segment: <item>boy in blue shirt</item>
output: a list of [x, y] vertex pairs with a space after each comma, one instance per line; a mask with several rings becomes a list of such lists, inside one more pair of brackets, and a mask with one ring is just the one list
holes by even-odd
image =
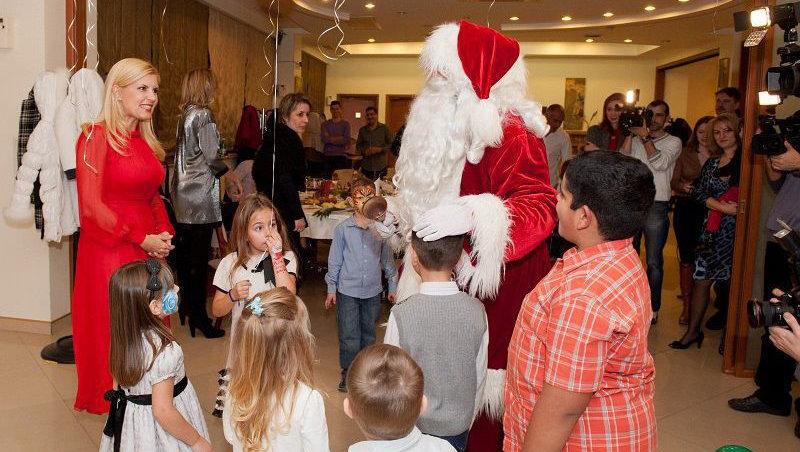
[[345, 378], [350, 364], [358, 352], [375, 342], [375, 330], [381, 307], [381, 295], [383, 291], [381, 267], [389, 285], [389, 300], [394, 301], [397, 284], [397, 271], [394, 264], [393, 253], [387, 241], [383, 240], [376, 230], [370, 226], [375, 222], [365, 216], [362, 209], [365, 202], [370, 198], [375, 196], [375, 187], [370, 181], [358, 181], [353, 184], [348, 201], [354, 209], [354, 215], [341, 223], [335, 229], [328, 259], [328, 272], [325, 278], [327, 285], [326, 310], [336, 306], [340, 364], [342, 371], [338, 391], [346, 393]]

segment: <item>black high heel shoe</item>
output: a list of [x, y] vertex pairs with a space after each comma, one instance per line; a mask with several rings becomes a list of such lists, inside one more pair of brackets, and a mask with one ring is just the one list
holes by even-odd
[[216, 328], [209, 323], [204, 326], [194, 325], [190, 318], [189, 323], [190, 333], [191, 337], [195, 337], [196, 333], [195, 331], [196, 329], [200, 330], [204, 337], [211, 339], [223, 337], [226, 331], [220, 328]]
[[704, 337], [704, 333], [701, 331], [695, 338], [687, 343], [684, 343], [679, 340], [674, 341], [669, 344], [670, 348], [683, 350], [684, 349], [688, 349], [693, 343], [697, 343], [697, 349], [701, 348]]

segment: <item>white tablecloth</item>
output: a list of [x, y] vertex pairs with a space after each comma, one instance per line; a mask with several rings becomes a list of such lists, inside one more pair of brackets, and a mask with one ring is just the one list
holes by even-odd
[[352, 211], [335, 211], [325, 218], [320, 218], [312, 215], [321, 209], [318, 207], [302, 206], [309, 226], [300, 233], [301, 237], [320, 240], [332, 240], [334, 230], [337, 225], [352, 215]]

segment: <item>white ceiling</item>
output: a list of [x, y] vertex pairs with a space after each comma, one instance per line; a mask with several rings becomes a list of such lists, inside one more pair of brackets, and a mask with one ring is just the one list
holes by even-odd
[[[752, 4], [751, 0], [640, 0], [498, 0], [490, 10], [491, 0], [347, 0], [340, 11], [341, 25], [344, 32], [344, 44], [355, 45], [364, 53], [368, 48], [367, 39], [374, 38], [377, 44], [421, 42], [436, 24], [464, 19], [483, 24], [489, 20], [492, 27], [499, 29], [523, 43], [572, 42], [583, 42], [588, 35], [598, 36], [594, 42], [622, 44], [626, 38], [632, 40], [632, 45], [659, 46], [645, 54], [656, 58], [673, 50], [698, 47], [725, 34], [732, 34], [732, 12], [746, 9]], [[204, 0], [210, 4], [240, 3], [240, 8], [251, 12], [248, 18], [250, 23], [258, 22], [266, 24], [266, 15], [256, 18], [252, 12], [261, 7], [262, 13], [270, 3], [280, 4], [282, 28], [295, 27], [306, 30], [312, 42], [325, 29], [333, 25], [333, 0]], [[329, 34], [322, 42], [334, 44], [333, 34]], [[656, 9], [650, 12], [644, 10], [645, 5], [653, 5]], [[573, 19], [568, 22], [560, 20], [565, 14]], [[366, 3], [372, 3], [376, 6], [371, 9], [364, 8]], [[607, 12], [613, 12], [614, 16], [607, 18], [602, 15]], [[513, 16], [520, 17], [517, 22], [508, 19]]]

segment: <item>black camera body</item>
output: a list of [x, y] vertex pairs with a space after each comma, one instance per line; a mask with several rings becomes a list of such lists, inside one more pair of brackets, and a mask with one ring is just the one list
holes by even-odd
[[782, 314], [789, 313], [800, 321], [800, 235], [779, 220], [784, 228], [773, 235], [780, 245], [786, 252], [788, 256], [792, 287], [789, 291], [777, 298], [779, 303], [773, 303], [767, 300], [752, 299], [748, 301], [748, 320], [751, 327], [756, 328], [763, 326], [769, 327], [773, 326], [788, 327]]
[[636, 127], [647, 127], [651, 124], [653, 115], [652, 111], [643, 107], [638, 107], [631, 105], [626, 105], [620, 109], [621, 113], [619, 119], [620, 130], [624, 136], [632, 135], [630, 129]]
[[771, 156], [778, 155], [787, 152], [783, 141], [787, 141], [796, 149], [800, 148], [800, 109], [785, 119], [776, 119], [775, 114], [763, 115], [759, 117], [759, 123], [760, 133], [753, 136], [751, 147], [751, 151], [756, 154]]

